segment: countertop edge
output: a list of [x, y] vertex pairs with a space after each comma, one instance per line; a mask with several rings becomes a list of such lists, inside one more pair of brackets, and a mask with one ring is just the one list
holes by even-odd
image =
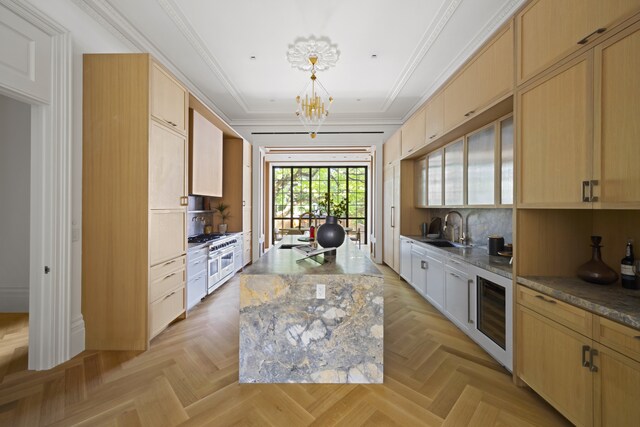
[[521, 276], [517, 276], [517, 283], [526, 287], [555, 298], [559, 300], [586, 310], [603, 317], [617, 322], [629, 327], [640, 330], [640, 317], [620, 312], [619, 310], [609, 307], [597, 302], [591, 301], [580, 296], [572, 294], [566, 291], [552, 287], [550, 284], [546, 284]]
[[[412, 236], [401, 235], [401, 238], [409, 239], [425, 248], [436, 252], [441, 255], [458, 260], [459, 260], [474, 266], [488, 271], [511, 280], [513, 280], [513, 273], [486, 263], [476, 259], [470, 259], [464, 255], [459, 254], [449, 251], [445, 248], [440, 248], [421, 241]], [[470, 248], [477, 250], [481, 250], [478, 246]], [[486, 257], [491, 256], [487, 254]]]

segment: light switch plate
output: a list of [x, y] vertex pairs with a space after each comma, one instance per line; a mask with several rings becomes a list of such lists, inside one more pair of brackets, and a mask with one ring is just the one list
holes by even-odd
[[319, 299], [325, 299], [326, 295], [326, 285], [324, 284], [317, 284], [316, 287], [316, 298]]

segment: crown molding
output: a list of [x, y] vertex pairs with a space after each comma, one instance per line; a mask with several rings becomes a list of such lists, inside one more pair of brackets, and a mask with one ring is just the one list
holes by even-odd
[[252, 113], [243, 97], [228, 77], [214, 55], [206, 46], [203, 40], [201, 39], [188, 19], [182, 12], [179, 6], [172, 0], [159, 0], [157, 1], [174, 24], [191, 45], [195, 51], [209, 68], [218, 78], [231, 95], [246, 114]]
[[437, 40], [448, 22], [463, 0], [455, 0], [450, 2], [445, 2], [439, 11], [431, 26], [424, 32], [422, 38], [415, 49], [409, 60], [403, 69], [395, 84], [393, 86], [380, 110], [382, 112], [386, 112], [395, 101], [399, 93], [413, 75], [415, 71], [433, 45]]
[[405, 123], [454, 73], [461, 68], [482, 45], [489, 40], [493, 33], [501, 27], [527, 0], [511, 0], [491, 18], [491, 19], [469, 42], [459, 54], [454, 57], [434, 81], [430, 87], [425, 90], [417, 102], [407, 113], [401, 120]]
[[216, 105], [210, 98], [206, 95], [184, 74], [180, 70], [163, 52], [141, 33], [124, 17], [115, 9], [108, 0], [73, 0], [80, 8], [97, 22], [132, 49], [135, 52], [149, 52], [173, 73], [189, 91], [197, 97], [224, 121], [228, 123], [229, 119]]

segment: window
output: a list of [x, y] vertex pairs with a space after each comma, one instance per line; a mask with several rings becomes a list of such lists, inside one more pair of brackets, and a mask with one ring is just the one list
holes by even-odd
[[[346, 213], [340, 218], [342, 225], [346, 228], [351, 228], [351, 233], [355, 233], [359, 229], [364, 243], [366, 243], [368, 225], [367, 220], [367, 167], [273, 167], [272, 180], [273, 210], [272, 229], [275, 235], [275, 230], [295, 229], [301, 227], [300, 216], [309, 212], [316, 214], [319, 210], [318, 202], [323, 200], [325, 193], [329, 193], [329, 203], [333, 204], [337, 200], [345, 199], [347, 203]], [[320, 217], [325, 218], [323, 213]]]

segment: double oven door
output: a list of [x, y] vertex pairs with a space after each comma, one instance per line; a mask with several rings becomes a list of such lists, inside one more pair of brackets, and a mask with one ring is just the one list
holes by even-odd
[[221, 279], [222, 279], [234, 273], [235, 267], [235, 262], [234, 245], [227, 247], [221, 251], [220, 257], [220, 261]]
[[208, 281], [207, 285], [208, 289], [208, 293], [211, 293], [216, 284], [221, 280], [221, 268], [220, 251], [210, 252], [209, 256], [208, 265]]
[[513, 319], [512, 280], [484, 270], [478, 269], [475, 275], [475, 320], [472, 333], [476, 341], [489, 353], [508, 369], [512, 371]]
[[208, 264], [208, 292], [209, 294], [219, 286], [221, 282], [235, 271], [234, 264], [235, 263], [234, 250], [234, 246], [228, 246], [226, 248], [210, 252]]

